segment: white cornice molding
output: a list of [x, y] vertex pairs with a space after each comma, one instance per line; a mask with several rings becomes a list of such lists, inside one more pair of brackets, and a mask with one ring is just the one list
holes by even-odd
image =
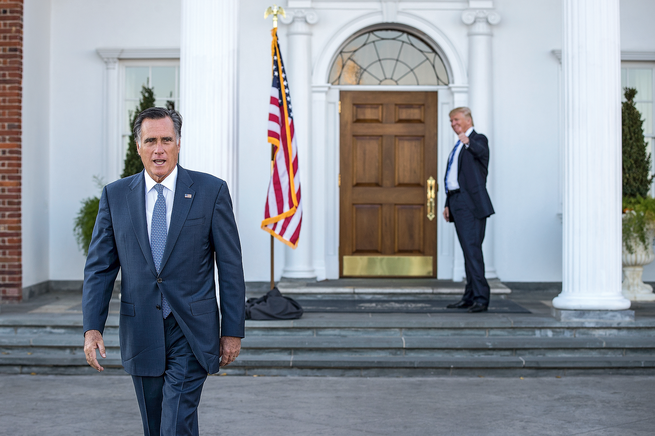
[[107, 63], [116, 62], [117, 60], [134, 59], [180, 59], [180, 48], [99, 48], [95, 50], [101, 58]]
[[[488, 5], [494, 3], [489, 1], [479, 2], [466, 2], [454, 0], [445, 0], [424, 2], [418, 1], [382, 0], [376, 1], [352, 1], [311, 1], [311, 7], [320, 10], [372, 10], [377, 11], [381, 10], [383, 6], [383, 2], [391, 1], [396, 2], [399, 11], [424, 10], [463, 10], [469, 8], [474, 8], [493, 7]], [[306, 2], [289, 1], [289, 8], [300, 7], [306, 8]], [[483, 4], [483, 6], [478, 5]]]
[[[655, 52], [629, 51], [621, 51], [621, 61], [640, 61], [655, 62]], [[562, 58], [562, 49], [557, 49], [550, 51], [558, 60], [561, 64]]]
[[655, 52], [650, 52], [628, 51], [621, 51], [621, 61], [655, 61]]

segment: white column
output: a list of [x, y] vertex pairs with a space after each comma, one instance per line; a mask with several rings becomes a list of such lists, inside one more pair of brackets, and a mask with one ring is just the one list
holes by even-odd
[[301, 183], [303, 214], [302, 225], [299, 242], [296, 249], [285, 248], [285, 265], [282, 275], [289, 278], [315, 278], [316, 274], [313, 264], [313, 223], [311, 164], [312, 160], [311, 151], [311, 107], [312, 103], [311, 86], [311, 30], [310, 26], [318, 21], [318, 15], [311, 9], [291, 9], [286, 11], [287, 17], [282, 19], [283, 24], [288, 24], [286, 52], [283, 50], [282, 54], [285, 65], [293, 109], [295, 132], [299, 156], [299, 172]]
[[552, 301], [556, 309], [583, 310], [622, 310], [630, 307], [630, 302], [621, 295], [621, 260], [622, 246], [621, 213], [622, 172], [621, 165], [621, 105], [619, 0], [564, 0], [563, 76], [564, 86], [565, 144], [563, 225], [563, 292]]
[[[493, 131], [493, 115], [492, 46], [491, 42], [492, 34], [491, 26], [500, 23], [500, 15], [494, 11], [481, 9], [479, 10], [465, 10], [462, 16], [463, 22], [470, 26], [468, 34], [469, 46], [468, 66], [469, 86], [469, 106], [472, 112], [476, 131], [485, 134], [489, 140], [490, 150], [489, 173], [487, 183], [487, 189], [493, 202], [493, 191], [495, 172], [495, 145]], [[495, 223], [493, 218], [487, 220], [485, 238], [483, 245], [483, 252], [485, 264], [485, 274], [487, 278], [498, 278], [495, 266], [494, 233]]]
[[[454, 224], [439, 220], [439, 225], [443, 226], [444, 231], [441, 233], [445, 236], [448, 231], [452, 249], [450, 252], [452, 256], [452, 279], [456, 282], [460, 282], [466, 279], [466, 275], [463, 252], [457, 236]], [[469, 102], [469, 89], [467, 85], [450, 85], [449, 87], [452, 93], [453, 100], [451, 109], [457, 107], [468, 106]], [[447, 124], [449, 133], [448, 140], [443, 142], [448, 146], [442, 147], [439, 162], [447, 162], [453, 146], [456, 141], [456, 137], [449, 124]], [[447, 166], [442, 164], [440, 169], [443, 173], [438, 180], [443, 183]], [[442, 189], [441, 206], [445, 205], [446, 197], [445, 189]]]
[[324, 232], [317, 232], [316, 238], [312, 241], [313, 249], [314, 270], [318, 281], [327, 279], [326, 252], [328, 229], [327, 217], [328, 213], [328, 200], [331, 188], [338, 185], [338, 179], [327, 171], [328, 163], [328, 147], [326, 130], [327, 108], [327, 94], [330, 86], [324, 85], [322, 86], [313, 86], [312, 91], [313, 102], [312, 113], [312, 156], [311, 183], [313, 189], [311, 193], [313, 220], [312, 224], [314, 229], [324, 229]]
[[180, 62], [180, 112], [183, 118], [183, 124], [180, 157], [180, 164], [186, 168], [209, 173], [227, 181], [236, 210], [237, 188], [237, 103], [236, 99], [237, 87], [237, 24], [238, 0], [182, 0], [182, 14]]
[[110, 183], [119, 178], [122, 171], [120, 164], [124, 159], [124, 153], [121, 135], [118, 107], [119, 103], [118, 88], [118, 62], [122, 49], [98, 49], [97, 52], [106, 64], [104, 91], [104, 98], [103, 135], [105, 155], [105, 160], [103, 172], [103, 179], [104, 183]]

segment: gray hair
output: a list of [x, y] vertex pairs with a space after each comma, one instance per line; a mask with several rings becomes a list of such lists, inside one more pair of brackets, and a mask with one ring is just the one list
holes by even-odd
[[465, 116], [471, 119], [471, 122], [473, 126], [474, 124], [470, 108], [466, 107], [458, 107], [453, 109], [449, 112], [449, 117], [451, 117], [456, 113], [460, 113]]
[[162, 119], [168, 117], [173, 121], [176, 137], [176, 142], [179, 142], [181, 137], [182, 119], [181, 115], [176, 111], [158, 107], [152, 107], [143, 111], [136, 117], [133, 128], [133, 134], [136, 142], [140, 144], [141, 142], [141, 132], [142, 122], [146, 119]]

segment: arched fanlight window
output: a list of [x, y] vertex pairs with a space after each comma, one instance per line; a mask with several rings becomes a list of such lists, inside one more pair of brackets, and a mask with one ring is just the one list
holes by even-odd
[[447, 85], [449, 81], [445, 66], [439, 55], [427, 44], [419, 38], [406, 32], [397, 30], [375, 30], [363, 34], [355, 38], [346, 45], [337, 56], [330, 71], [329, 82], [334, 85]]

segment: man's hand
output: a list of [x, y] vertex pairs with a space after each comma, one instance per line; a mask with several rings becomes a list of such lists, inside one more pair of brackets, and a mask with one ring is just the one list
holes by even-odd
[[96, 355], [96, 348], [99, 350], [100, 354], [103, 358], [106, 358], [106, 353], [103, 339], [101, 333], [97, 330], [90, 330], [85, 333], [84, 353], [85, 352], [87, 363], [94, 368], [99, 371], [103, 371], [104, 369], [98, 362]]
[[464, 132], [458, 135], [459, 140], [464, 144], [466, 145], [469, 144], [469, 139]]
[[446, 206], [443, 212], [443, 216], [446, 222], [450, 222], [450, 219], [449, 208], [447, 207]]
[[221, 367], [226, 366], [233, 362], [236, 359], [240, 352], [241, 344], [241, 338], [235, 337], [223, 336], [220, 340], [220, 344], [219, 357], [222, 357], [220, 364]]

